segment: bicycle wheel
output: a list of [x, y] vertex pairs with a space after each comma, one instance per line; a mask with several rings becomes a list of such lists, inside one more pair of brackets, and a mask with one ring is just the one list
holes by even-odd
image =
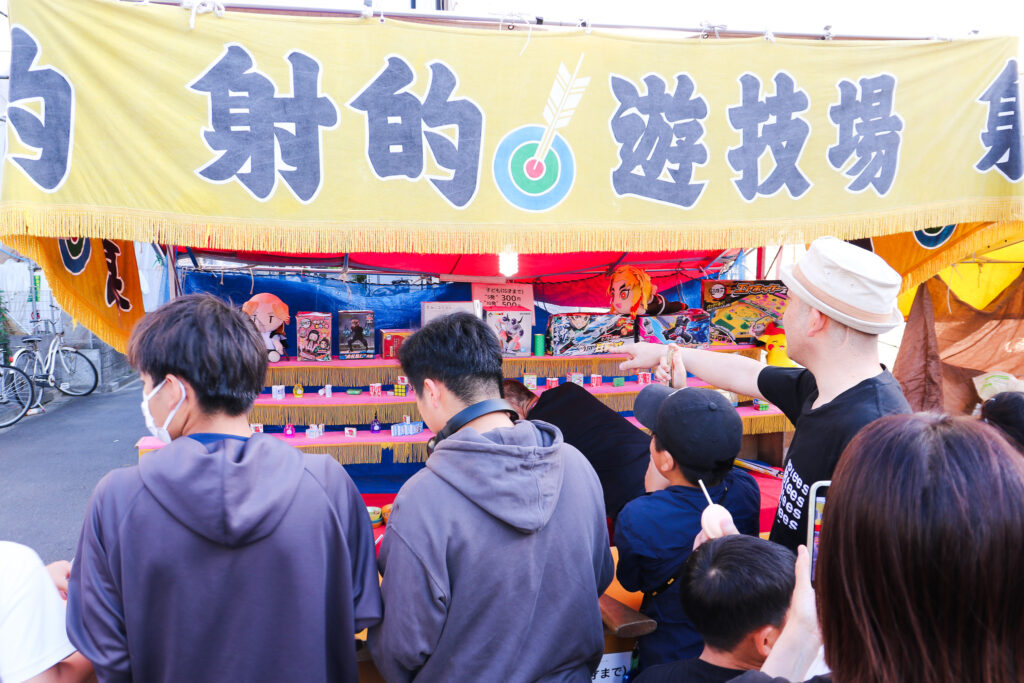
[[42, 364], [37, 355], [26, 348], [23, 347], [14, 354], [11, 364], [13, 366], [28, 376], [33, 386], [33, 397], [31, 403], [35, 406], [41, 405], [42, 395], [42, 386], [46, 381], [46, 375], [42, 370]]
[[34, 394], [33, 384], [27, 375], [16, 367], [0, 365], [0, 428], [12, 425], [24, 416], [32, 405]]
[[54, 357], [51, 373], [53, 380], [53, 386], [63, 393], [75, 396], [83, 396], [89, 394], [96, 388], [98, 381], [98, 374], [94, 366], [88, 358], [73, 348], [65, 347], [59, 349]]

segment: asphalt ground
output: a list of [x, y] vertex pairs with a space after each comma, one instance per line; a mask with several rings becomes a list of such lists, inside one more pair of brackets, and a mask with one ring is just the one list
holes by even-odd
[[135, 464], [137, 460], [136, 441], [147, 433], [140, 407], [142, 384], [137, 379], [113, 393], [96, 393], [83, 397], [60, 397], [45, 407], [45, 413], [27, 416], [11, 427], [0, 429], [0, 540], [14, 541], [32, 547], [47, 562], [72, 558], [92, 490], [109, 470]]

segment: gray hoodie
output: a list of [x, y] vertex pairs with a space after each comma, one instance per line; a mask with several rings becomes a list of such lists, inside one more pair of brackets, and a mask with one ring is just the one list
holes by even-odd
[[580, 452], [564, 442], [558, 428], [541, 421], [519, 421], [514, 427], [479, 433], [467, 427], [440, 443], [422, 470], [406, 482], [397, 496], [378, 559], [383, 578], [384, 619], [369, 632], [369, 645], [378, 668], [388, 681], [587, 681], [600, 660], [604, 643], [598, 599], [613, 577], [601, 486], [593, 468]]
[[69, 586], [67, 628], [70, 640], [94, 665], [100, 682], [300, 681], [308, 683], [356, 680], [354, 633], [380, 619], [380, 604], [371, 528], [362, 499], [345, 470], [328, 456], [302, 453], [270, 435], [258, 434], [245, 441], [229, 438], [200, 441], [206, 434], [180, 438], [141, 459], [139, 466], [111, 471], [96, 487], [81, 534]]

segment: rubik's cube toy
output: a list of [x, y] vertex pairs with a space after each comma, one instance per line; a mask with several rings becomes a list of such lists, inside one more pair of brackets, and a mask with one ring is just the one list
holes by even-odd
[[615, 377], [612, 383], [614, 387], [624, 387], [625, 383], [625, 377]]
[[382, 392], [382, 383], [370, 383], [369, 386], [369, 396], [381, 396]]
[[603, 382], [603, 376], [599, 374], [590, 374], [590, 382], [592, 387], [602, 386]]
[[394, 386], [394, 395], [397, 397], [407, 397], [407, 384], [396, 383]]

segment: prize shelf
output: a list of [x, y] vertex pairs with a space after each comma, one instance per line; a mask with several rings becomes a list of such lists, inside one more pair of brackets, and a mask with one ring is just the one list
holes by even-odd
[[[267, 385], [285, 385], [322, 386], [329, 383], [337, 386], [365, 387], [372, 383], [391, 385], [402, 372], [397, 360], [377, 356], [371, 359], [337, 359], [329, 361], [307, 361], [291, 360], [268, 364]], [[536, 356], [506, 357], [503, 361], [503, 370], [506, 377], [520, 378], [525, 374], [535, 374], [539, 378], [551, 376], [565, 377], [568, 373], [577, 372], [583, 373], [588, 380], [590, 374], [600, 374], [604, 376], [620, 376], [624, 374], [617, 366], [628, 357], [624, 353], [580, 356]], [[761, 349], [754, 344], [712, 346], [709, 350], [726, 353], [734, 353], [758, 359]]]
[[[359, 429], [356, 437], [345, 437], [343, 431], [327, 432], [321, 438], [307, 439], [302, 430], [297, 428], [295, 437], [286, 437], [282, 434], [272, 435], [303, 451], [329, 454], [343, 464], [381, 463], [381, 453], [385, 448], [392, 451], [392, 462], [397, 463], [425, 462], [427, 458], [426, 443], [434, 434], [428, 430], [410, 436], [392, 436], [389, 429], [385, 428], [375, 434], [366, 429]], [[748, 406], [741, 406], [736, 409], [742, 419], [744, 434], [755, 434], [781, 431], [789, 427], [789, 422], [778, 408], [771, 405], [767, 411]], [[136, 444], [140, 457], [146, 453], [159, 449], [163, 444], [156, 438], [148, 436], [140, 439]], [[643, 428], [635, 418], [629, 416], [628, 420], [638, 427]], [[356, 457], [357, 453], [366, 454], [372, 457]]]
[[[356, 396], [340, 391], [334, 391], [332, 397], [324, 397], [310, 390], [298, 398], [289, 393], [284, 399], [275, 399], [266, 394], [261, 394], [256, 400], [249, 414], [250, 423], [277, 425], [298, 425], [321, 424], [339, 426], [352, 426], [369, 425], [375, 416], [383, 424], [402, 422], [407, 415], [413, 421], [420, 420], [412, 387], [408, 386], [408, 396], [393, 396], [383, 393], [379, 396], [370, 396], [366, 390]], [[603, 403], [617, 412], [631, 412], [637, 394], [645, 386], [635, 381], [629, 381], [619, 388], [607, 382], [595, 387], [590, 385], [587, 377], [585, 388]], [[687, 379], [688, 387], [708, 387], [706, 383], [692, 377]], [[538, 386], [537, 391], [541, 392], [547, 389], [546, 385]]]

